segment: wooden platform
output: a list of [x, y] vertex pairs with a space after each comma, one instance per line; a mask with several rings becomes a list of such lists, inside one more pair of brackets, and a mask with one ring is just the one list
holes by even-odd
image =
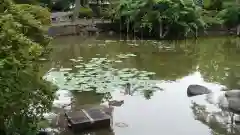
[[105, 113], [105, 112], [98, 108], [86, 108], [88, 109], [83, 109], [76, 111], [66, 112], [65, 115], [68, 122], [68, 126], [72, 129], [73, 132], [82, 132], [86, 130], [96, 129], [105, 128], [110, 128], [111, 126], [111, 116]]

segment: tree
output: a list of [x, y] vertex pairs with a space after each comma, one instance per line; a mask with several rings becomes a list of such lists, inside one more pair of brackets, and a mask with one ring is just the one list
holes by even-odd
[[240, 6], [236, 4], [237, 5], [232, 5], [231, 7], [227, 7], [227, 8], [222, 10], [217, 14], [217, 18], [219, 18], [223, 23], [223, 24], [229, 28], [231, 28], [235, 27], [240, 24]]
[[34, 135], [39, 128], [37, 124], [42, 117], [43, 113], [47, 112], [51, 108], [54, 97], [55, 88], [48, 82], [42, 79], [42, 75], [41, 68], [38, 62], [41, 57], [47, 57], [49, 53], [49, 45], [50, 39], [46, 34], [46, 26], [50, 24], [50, 13], [45, 9], [38, 6], [14, 4], [11, 0], [1, 0], [0, 11], [0, 41], [1, 45], [0, 52], [0, 120], [0, 128], [1, 134], [15, 134]]
[[[15, 3], [20, 4], [37, 4], [38, 2], [38, 0], [13, 0]], [[51, 0], [49, 0], [49, 1], [50, 1]]]
[[223, 7], [223, 0], [206, 0], [203, 2], [205, 2], [204, 6], [205, 5], [204, 7], [207, 9], [212, 10], [221, 10]]
[[114, 15], [115, 21], [119, 21], [126, 27], [122, 27], [128, 31], [132, 31], [139, 30], [143, 28], [147, 28], [153, 33], [161, 38], [165, 37], [166, 35], [170, 35], [175, 37], [184, 35], [185, 36], [190, 33], [197, 34], [197, 31], [205, 28], [205, 24], [201, 17], [201, 9], [194, 4], [193, 1], [173, 0], [121, 0], [119, 6], [115, 10]]

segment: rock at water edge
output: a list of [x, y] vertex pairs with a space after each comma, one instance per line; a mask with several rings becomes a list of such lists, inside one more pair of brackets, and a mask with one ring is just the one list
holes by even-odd
[[212, 93], [210, 92], [212, 91], [207, 88], [203, 86], [199, 85], [195, 85], [197, 84], [193, 85], [189, 85], [187, 89], [187, 95], [190, 96], [194, 96], [206, 94]]

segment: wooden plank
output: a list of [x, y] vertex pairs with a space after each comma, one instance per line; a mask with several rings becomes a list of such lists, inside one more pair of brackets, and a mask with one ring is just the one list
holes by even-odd
[[94, 120], [83, 108], [82, 110], [84, 113], [88, 118], [91, 122], [92, 124], [94, 121]]

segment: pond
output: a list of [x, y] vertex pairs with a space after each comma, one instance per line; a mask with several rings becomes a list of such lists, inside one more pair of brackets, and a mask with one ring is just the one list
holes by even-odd
[[[60, 96], [54, 102], [55, 111], [62, 106], [69, 103], [74, 102], [75, 106], [80, 106], [86, 104], [107, 104], [108, 101], [115, 100], [124, 100], [123, 105], [114, 107], [112, 111], [113, 123], [113, 132], [107, 130], [95, 131], [83, 134], [106, 135], [144, 135], [153, 134], [174, 135], [240, 135], [240, 127], [231, 120], [232, 114], [218, 107], [216, 103], [222, 90], [240, 89], [240, 39], [230, 37], [208, 38], [200, 38], [196, 40], [168, 41], [140, 40], [122, 40], [112, 37], [92, 37], [86, 38], [75, 36], [77, 37], [62, 37], [54, 39], [53, 44], [53, 52], [49, 61], [45, 63], [45, 68], [50, 69], [44, 77], [55, 84], [60, 88], [56, 95]], [[214, 94], [191, 97], [187, 97], [187, 87], [191, 84], [200, 84], [212, 90]], [[72, 135], [67, 130], [61, 129], [61, 135]], [[130, 93], [126, 93], [126, 83], [130, 84]]]

